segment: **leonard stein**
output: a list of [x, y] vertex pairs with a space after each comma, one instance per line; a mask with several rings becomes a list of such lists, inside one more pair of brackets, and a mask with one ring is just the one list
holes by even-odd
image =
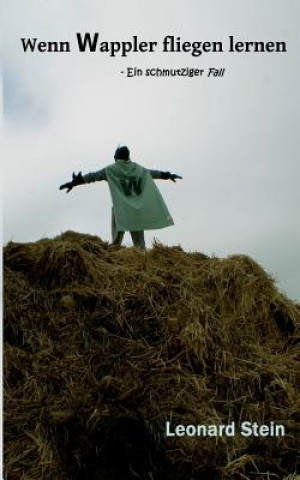
[[[228, 437], [236, 436], [236, 427], [235, 422], [232, 422], [227, 425], [222, 424], [218, 425], [179, 425], [173, 426], [170, 422], [166, 421], [165, 434], [168, 437], [181, 437], [185, 436], [192, 437], [219, 437], [223, 436]], [[272, 421], [268, 424], [259, 424], [256, 422], [245, 421], [241, 423], [239, 430], [240, 435], [244, 437], [281, 437], [285, 436], [285, 427]]]

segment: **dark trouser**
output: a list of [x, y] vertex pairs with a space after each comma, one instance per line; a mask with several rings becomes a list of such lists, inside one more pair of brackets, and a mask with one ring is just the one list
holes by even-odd
[[[112, 233], [112, 241], [113, 245], [121, 245], [125, 232], [123, 231], [117, 231], [115, 221], [114, 213], [112, 210], [112, 223], [111, 227]], [[146, 249], [144, 235], [144, 231], [130, 231], [131, 237], [132, 237], [133, 245], [138, 248], [144, 250]]]

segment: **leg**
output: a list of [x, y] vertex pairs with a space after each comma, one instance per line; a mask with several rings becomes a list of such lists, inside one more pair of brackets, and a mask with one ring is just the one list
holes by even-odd
[[112, 208], [111, 226], [112, 240], [112, 244], [115, 245], [121, 245], [124, 236], [124, 232], [116, 230], [115, 218], [113, 209]]
[[140, 249], [145, 250], [146, 250], [144, 235], [144, 231], [130, 231], [131, 235], [134, 246]]

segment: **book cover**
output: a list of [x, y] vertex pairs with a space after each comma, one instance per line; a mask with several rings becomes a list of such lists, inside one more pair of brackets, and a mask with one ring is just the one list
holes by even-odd
[[299, 275], [299, 27], [300, 6], [296, 0], [244, 0], [121, 2], [16, 0], [4, 8], [3, 85], [3, 172], [4, 308], [3, 323], [4, 479], [44, 479], [235, 479], [296, 478], [299, 441], [299, 393], [296, 380], [300, 314]]

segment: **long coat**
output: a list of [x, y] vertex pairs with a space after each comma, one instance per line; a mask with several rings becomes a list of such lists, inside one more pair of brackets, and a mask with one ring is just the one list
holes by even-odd
[[84, 176], [85, 182], [100, 180], [107, 180], [112, 198], [116, 229], [118, 231], [135, 231], [164, 228], [175, 224], [174, 223], [162, 196], [157, 187], [152, 177], [159, 178], [161, 172], [149, 170], [130, 160], [117, 160], [116, 162], [93, 174], [88, 174]]

